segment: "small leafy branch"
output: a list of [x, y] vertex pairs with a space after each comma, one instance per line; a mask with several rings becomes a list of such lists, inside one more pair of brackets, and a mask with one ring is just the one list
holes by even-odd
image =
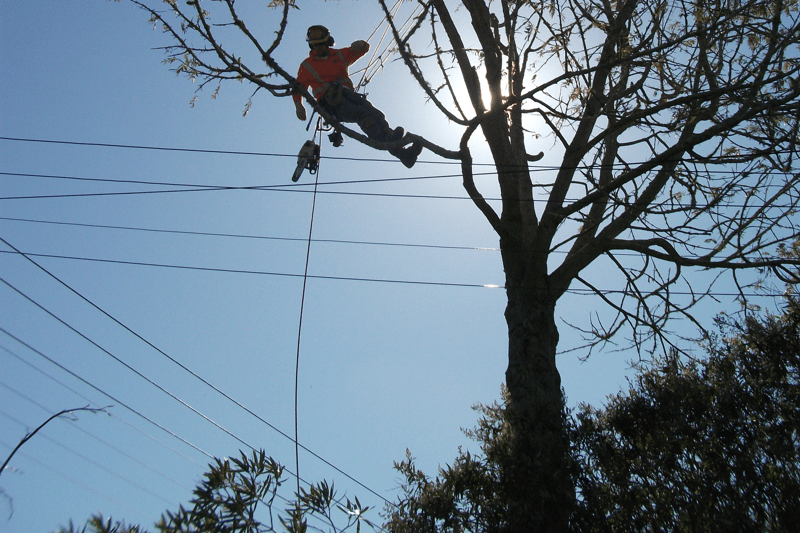
[[[155, 526], [163, 533], [189, 533], [212, 532], [239, 533], [264, 533], [276, 531], [274, 504], [277, 497], [287, 503], [284, 515], [279, 516], [279, 523], [290, 533], [304, 533], [310, 530], [340, 532], [355, 530], [360, 533], [362, 523], [374, 528], [374, 524], [362, 516], [371, 508], [361, 505], [358, 499], [338, 498], [333, 485], [323, 481], [301, 490], [294, 501], [287, 500], [278, 493], [285, 480], [285, 468], [261, 450], [249, 453], [241, 452], [239, 457], [216, 459], [195, 490], [189, 507], [180, 506], [177, 512], [167, 512]], [[321, 527], [307, 524], [310, 517], [323, 523]]]
[[[76, 412], [83, 411], [94, 413], [103, 412], [107, 412], [106, 410], [109, 406], [101, 408], [92, 408], [86, 406], [81, 408], [66, 409], [52, 415], [35, 429], [24, 436], [8, 456], [0, 468], [0, 476], [3, 474], [11, 460], [18, 450], [37, 433], [50, 422], [55, 419], [64, 416], [72, 415]], [[0, 488], [0, 495], [3, 495], [8, 501], [11, 507], [12, 499]], [[9, 518], [13, 515], [13, 508], [12, 506]], [[75, 420], [74, 416], [71, 418]]]

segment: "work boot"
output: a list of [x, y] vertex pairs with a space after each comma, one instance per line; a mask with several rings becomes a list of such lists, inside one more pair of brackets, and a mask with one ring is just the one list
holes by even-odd
[[392, 153], [408, 168], [412, 168], [415, 164], [423, 148], [421, 144], [415, 142], [407, 148], [405, 148]]
[[387, 127], [384, 131], [386, 135], [385, 142], [393, 142], [402, 139], [405, 133], [404, 128], [398, 127], [393, 130]]

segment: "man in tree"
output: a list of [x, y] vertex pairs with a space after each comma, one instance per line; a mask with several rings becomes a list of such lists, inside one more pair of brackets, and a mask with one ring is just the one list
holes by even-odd
[[[365, 54], [369, 49], [369, 44], [362, 40], [357, 40], [349, 47], [341, 49], [330, 48], [336, 43], [326, 26], [314, 25], [307, 30], [307, 41], [311, 50], [308, 58], [301, 63], [296, 80], [306, 89], [311, 88], [312, 93], [325, 110], [341, 122], [356, 122], [370, 139], [382, 142], [397, 142], [405, 135], [402, 127], [391, 129], [383, 113], [372, 105], [365, 96], [355, 92], [354, 85], [349, 76], [348, 67]], [[419, 143], [413, 143], [409, 148], [393, 148], [388, 151], [409, 168], [413, 167], [423, 148]], [[293, 95], [298, 120], [305, 121], [307, 116], [301, 95], [296, 91]]]

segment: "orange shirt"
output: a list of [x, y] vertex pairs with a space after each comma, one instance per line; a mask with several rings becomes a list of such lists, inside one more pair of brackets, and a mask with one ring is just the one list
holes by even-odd
[[[368, 51], [368, 45], [363, 51], [355, 52], [350, 47], [339, 49], [330, 48], [327, 58], [318, 58], [315, 51], [311, 51], [308, 58], [300, 65], [297, 76], [297, 80], [304, 88], [309, 89], [317, 99], [321, 99], [329, 83], [337, 81], [343, 85], [353, 89], [353, 83], [349, 76], [348, 67]], [[293, 100], [298, 103], [303, 97], [299, 94], [293, 94]], [[308, 67], [314, 69], [312, 73]]]

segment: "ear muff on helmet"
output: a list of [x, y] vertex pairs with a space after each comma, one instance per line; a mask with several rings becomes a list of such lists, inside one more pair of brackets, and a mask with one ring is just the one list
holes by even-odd
[[324, 26], [319, 25], [315, 25], [308, 28], [306, 41], [308, 42], [310, 49], [314, 50], [314, 45], [319, 44], [325, 44], [328, 46], [333, 46], [335, 42], [328, 29]]

